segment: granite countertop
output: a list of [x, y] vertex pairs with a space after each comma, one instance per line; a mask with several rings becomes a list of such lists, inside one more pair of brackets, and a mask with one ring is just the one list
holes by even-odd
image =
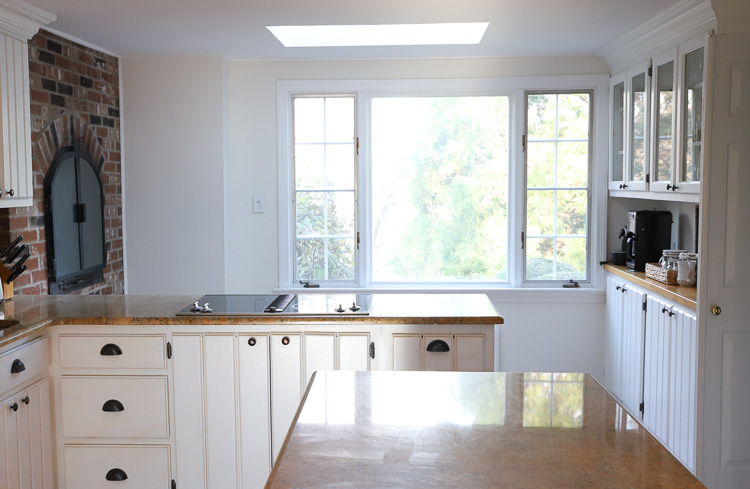
[[485, 294], [374, 294], [369, 315], [357, 316], [283, 316], [277, 315], [242, 317], [210, 316], [175, 316], [176, 312], [199, 299], [201, 295], [154, 295], [70, 296], [16, 296], [13, 300], [5, 302], [0, 308], [6, 323], [13, 319], [19, 323], [0, 329], [0, 347], [29, 335], [41, 335], [46, 327], [59, 324], [104, 325], [265, 324], [300, 324], [320, 322], [337, 322], [385, 324], [502, 324], [503, 320]]
[[706, 489], [694, 476], [633, 418], [588, 374], [461, 373], [447, 372], [359, 372], [331, 371], [316, 373], [266, 485], [266, 489], [351, 487], [364, 488], [511, 488], [515, 489], [580, 488], [634, 489], [643, 488]]

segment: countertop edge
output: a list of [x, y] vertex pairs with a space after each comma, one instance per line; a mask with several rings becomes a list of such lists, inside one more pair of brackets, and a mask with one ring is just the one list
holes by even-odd
[[697, 309], [697, 291], [696, 287], [684, 287], [667, 285], [649, 278], [642, 272], [637, 272], [629, 270], [624, 266], [620, 266], [609, 264], [605, 264], [604, 269], [608, 272], [630, 281], [639, 286], [663, 296], [668, 299], [695, 310]]

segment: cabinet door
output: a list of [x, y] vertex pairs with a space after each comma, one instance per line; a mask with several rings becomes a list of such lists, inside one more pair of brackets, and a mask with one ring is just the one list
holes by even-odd
[[650, 85], [648, 75], [649, 63], [645, 62], [628, 71], [628, 77], [626, 81], [628, 92], [626, 99], [628, 104], [627, 113], [627, 138], [625, 154], [626, 158], [626, 190], [646, 190], [647, 175], [649, 170], [648, 163], [649, 133], [649, 105]]
[[14, 396], [4, 400], [0, 406], [0, 424], [2, 427], [4, 445], [3, 449], [5, 473], [0, 474], [0, 482], [4, 483], [8, 489], [21, 489], [21, 472], [20, 463], [21, 455], [19, 451], [18, 441], [19, 435], [18, 410], [18, 398]]
[[693, 315], [674, 307], [672, 320], [673, 324], [670, 345], [671, 366], [669, 385], [669, 441], [668, 445], [678, 459], [694, 472], [695, 466], [697, 407], [697, 318]]
[[607, 280], [606, 301], [606, 312], [607, 310], [605, 341], [606, 341], [605, 352], [605, 383], [610, 392], [617, 398], [622, 398], [622, 393], [620, 384], [622, 329], [622, 308], [624, 300], [623, 295], [621, 292], [623, 284], [609, 276]]
[[679, 163], [677, 167], [677, 191], [687, 193], [699, 193], [703, 155], [704, 87], [706, 52], [705, 44], [706, 40], [705, 36], [685, 43], [679, 47], [680, 59], [680, 109], [679, 113], [680, 123], [680, 150]]
[[672, 309], [670, 305], [652, 297], [647, 297], [647, 304], [644, 373], [644, 411], [643, 422], [662, 443], [668, 445], [668, 426], [669, 422], [668, 413], [669, 399], [670, 355], [671, 321], [669, 315]]
[[179, 489], [203, 489], [205, 485], [205, 435], [203, 400], [203, 355], [202, 334], [173, 335], [173, 348], [174, 410], [176, 475], [180, 482]]
[[241, 466], [241, 489], [262, 489], [271, 469], [270, 392], [269, 353], [269, 336], [265, 334], [240, 335], [238, 339], [239, 385], [239, 403]]
[[438, 336], [424, 335], [424, 370], [429, 371], [454, 371], [454, 359], [455, 353], [452, 335]]
[[21, 401], [19, 405], [19, 410], [28, 423], [23, 428], [24, 436], [28, 436], [29, 472], [28, 482], [22, 486], [31, 489], [44, 489], [53, 487], [51, 417], [50, 410], [49, 387], [47, 380], [42, 380], [27, 389], [21, 396]]
[[422, 370], [421, 357], [421, 348], [422, 340], [421, 335], [405, 334], [393, 334], [393, 371], [417, 371]]
[[369, 333], [339, 333], [339, 369], [344, 370], [365, 371], [370, 370], [369, 343]]
[[626, 108], [625, 101], [625, 81], [626, 73], [612, 77], [610, 81], [610, 106], [611, 110], [610, 129], [610, 151], [609, 190], [622, 190], [625, 183], [625, 167], [624, 163], [625, 147]]
[[478, 372], [485, 371], [485, 335], [455, 335], [455, 347], [456, 353], [455, 357], [456, 367], [456, 371], [469, 372], [473, 371]]
[[275, 461], [296, 413], [301, 397], [303, 386], [303, 380], [301, 358], [302, 349], [301, 345], [302, 337], [301, 333], [285, 333], [283, 334], [272, 334], [270, 338], [271, 371], [272, 441], [273, 454], [272, 459]]
[[643, 307], [645, 296], [643, 292], [628, 285], [623, 285], [622, 292], [623, 300], [621, 358], [621, 397], [624, 404], [634, 413], [638, 413], [642, 397], [643, 353], [643, 344], [644, 312]]
[[234, 335], [205, 335], [204, 340], [205, 403], [206, 433], [206, 452], [207, 484], [208, 488], [219, 487], [237, 487], [238, 468], [237, 463], [237, 428], [235, 414], [235, 394]]
[[336, 352], [335, 348], [336, 342], [336, 337], [335, 333], [305, 333], [304, 337], [305, 365], [305, 375], [304, 388], [308, 385], [311, 377], [313, 373], [319, 370], [334, 370], [336, 367]]
[[651, 174], [650, 190], [660, 192], [674, 191], [675, 174], [673, 170], [675, 165], [676, 111], [676, 89], [677, 71], [676, 66], [677, 50], [673, 49], [653, 58], [652, 63], [652, 116], [653, 120], [651, 154]]

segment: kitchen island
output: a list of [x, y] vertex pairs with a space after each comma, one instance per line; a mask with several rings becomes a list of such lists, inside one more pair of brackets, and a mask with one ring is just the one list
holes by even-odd
[[[265, 314], [250, 316], [224, 316], [199, 313], [187, 316], [174, 315], [201, 298], [198, 296], [20, 296], [3, 304], [0, 331], [0, 411], [7, 415], [0, 429], [0, 447], [14, 448], [0, 453], [0, 481], [9, 481], [8, 487], [24, 487], [24, 480], [42, 481], [38, 487], [63, 489], [106, 487], [115, 480], [119, 487], [201, 489], [231, 487], [262, 488], [282, 444], [310, 379], [315, 371], [419, 370], [492, 371], [494, 362], [494, 326], [504, 321], [484, 294], [375, 294], [368, 305], [368, 314]], [[353, 303], [342, 294], [341, 302], [345, 307]]]
[[625, 410], [588, 374], [400, 372], [332, 372], [316, 372], [265, 488], [269, 489], [350, 487], [365, 488], [584, 488], [630, 489], [645, 488], [697, 489], [705, 487]]

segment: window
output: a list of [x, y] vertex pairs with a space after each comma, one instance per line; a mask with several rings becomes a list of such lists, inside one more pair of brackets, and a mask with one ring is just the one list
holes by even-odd
[[525, 276], [527, 281], [558, 280], [587, 280], [587, 270], [590, 139], [590, 92], [575, 93], [540, 93], [527, 95], [526, 205]]
[[354, 121], [354, 96], [294, 97], [294, 158], [295, 214], [295, 281], [353, 281], [355, 276], [355, 247], [356, 203], [355, 180], [356, 171]]
[[[485, 288], [532, 286], [572, 280], [589, 282], [594, 259], [588, 245], [592, 234], [591, 205], [593, 142], [593, 98], [596, 90], [606, 91], [607, 77], [524, 79], [279, 82], [280, 287], [298, 287], [308, 281], [326, 287], [353, 288]], [[560, 83], [561, 90], [544, 91], [545, 85]], [[526, 82], [537, 91], [521, 90]]]

